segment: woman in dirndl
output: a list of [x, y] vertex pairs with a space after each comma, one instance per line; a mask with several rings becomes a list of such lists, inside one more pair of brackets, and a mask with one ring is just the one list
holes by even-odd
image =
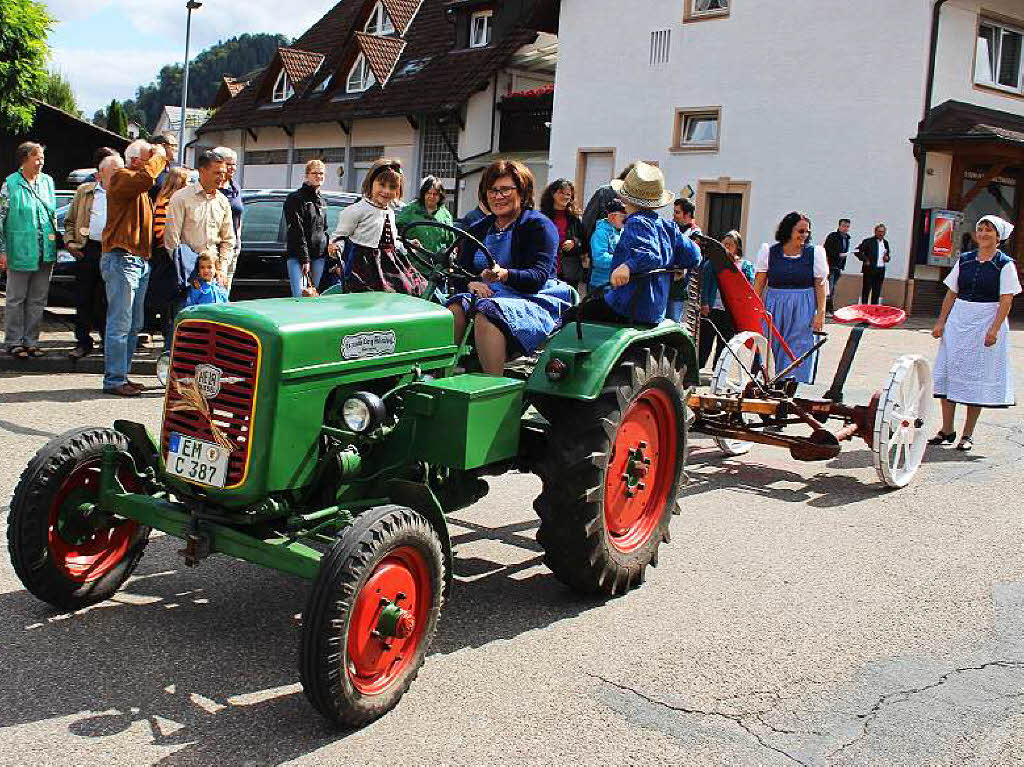
[[374, 163], [364, 180], [362, 187], [363, 198], [342, 210], [331, 241], [345, 240], [342, 264], [338, 269], [342, 274], [345, 292], [391, 292], [422, 296], [428, 283], [399, 247], [394, 204], [403, 196], [404, 180], [401, 163], [395, 159], [382, 158]]
[[982, 407], [1005, 408], [1016, 404], [1008, 341], [1009, 329], [1007, 319], [1014, 297], [1022, 291], [1014, 259], [999, 250], [999, 245], [1011, 235], [1014, 226], [999, 217], [988, 215], [978, 221], [975, 232], [977, 250], [963, 253], [945, 280], [948, 291], [932, 335], [941, 340], [934, 370], [934, 396], [941, 400], [943, 427], [928, 444], [951, 444], [955, 441], [954, 418], [957, 403], [965, 405], [967, 412], [962, 434], [956, 449], [967, 451], [973, 448], [973, 432]]
[[[813, 347], [815, 333], [823, 330], [827, 291], [828, 263], [825, 248], [806, 244], [810, 236], [810, 220], [806, 215], [794, 211], [786, 215], [778, 225], [773, 246], [763, 243], [756, 259], [754, 289], [761, 297], [777, 332], [781, 335], [793, 356], [789, 354], [770, 328], [765, 328], [765, 336], [769, 339], [775, 370], [780, 372]], [[814, 353], [789, 373], [798, 383], [812, 383], [816, 364]]]
[[480, 202], [492, 213], [467, 230], [487, 247], [497, 264], [490, 266], [481, 252], [471, 246], [460, 249], [459, 262], [466, 270], [480, 274], [479, 280], [469, 281], [464, 292], [450, 297], [448, 307], [455, 319], [455, 343], [461, 343], [470, 319], [474, 319], [474, 341], [481, 368], [485, 374], [502, 376], [507, 359], [533, 353], [556, 327], [563, 314], [574, 302], [573, 290], [565, 283], [555, 278], [556, 252], [559, 246], [559, 233], [550, 219], [534, 209], [534, 179], [528, 168], [517, 160], [499, 160], [484, 170], [479, 189]]

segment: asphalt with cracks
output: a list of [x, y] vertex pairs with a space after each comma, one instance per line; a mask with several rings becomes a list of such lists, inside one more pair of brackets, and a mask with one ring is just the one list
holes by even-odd
[[[186, 569], [171, 537], [154, 537], [136, 574], [113, 601], [70, 615], [57, 614], [24, 591], [5, 556], [0, 556], [0, 765], [107, 765], [462, 764], [1005, 765], [1024, 761], [1024, 537], [1019, 503], [1024, 452], [1024, 408], [984, 412], [972, 454], [933, 447], [912, 486], [892, 493], [879, 487], [866, 445], [855, 443], [828, 464], [796, 463], [784, 451], [760, 446], [742, 459], [725, 459], [707, 438], [694, 437], [687, 485], [668, 545], [643, 588], [611, 601], [579, 598], [556, 581], [541, 561], [531, 503], [539, 489], [535, 477], [514, 474], [492, 479], [490, 496], [453, 517], [457, 582], [422, 674], [394, 712], [360, 731], [335, 732], [308, 705], [297, 682], [299, 619], [309, 587], [298, 579], [218, 556]], [[14, 370], [8, 358], [0, 362], [0, 503], [4, 512], [23, 465], [47, 440], [70, 428], [131, 417], [157, 427], [162, 395], [154, 391], [129, 401], [104, 396], [95, 373]], [[899, 353], [935, 354], [926, 325], [868, 334], [849, 385], [850, 401], [865, 403]], [[831, 373], [847, 329], [830, 325], [833, 335], [820, 370]], [[1018, 392], [1024, 381], [1024, 331], [1014, 330], [1012, 341]]]

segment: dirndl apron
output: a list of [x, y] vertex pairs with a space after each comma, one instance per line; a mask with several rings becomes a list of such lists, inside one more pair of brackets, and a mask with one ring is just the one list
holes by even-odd
[[[768, 285], [764, 295], [764, 307], [772, 316], [773, 324], [793, 353], [791, 357], [769, 328], [765, 328], [765, 336], [770, 342], [775, 372], [780, 372], [813, 347], [815, 341], [812, 326], [816, 309], [816, 297], [814, 285], [814, 247], [806, 246], [799, 257], [790, 258], [785, 256], [780, 245], [774, 245], [769, 254]], [[813, 383], [817, 353], [811, 355], [788, 374], [799, 383]]]
[[985, 336], [999, 308], [999, 303], [967, 301], [957, 298], [946, 322], [933, 372], [934, 396], [960, 404], [984, 407], [1008, 407], [1015, 404], [1014, 384], [1009, 354], [1009, 324], [1005, 319], [993, 347], [984, 347]]
[[346, 293], [369, 292], [393, 292], [422, 297], [427, 287], [427, 281], [413, 265], [405, 255], [397, 249], [391, 228], [386, 221], [382, 231], [381, 238], [377, 248], [371, 248], [350, 243], [345, 255], [346, 267], [344, 281], [344, 289]]

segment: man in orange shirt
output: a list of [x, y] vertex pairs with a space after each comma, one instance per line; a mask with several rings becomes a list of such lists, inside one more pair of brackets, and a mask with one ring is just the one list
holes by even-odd
[[128, 377], [140, 330], [144, 322], [145, 295], [150, 273], [149, 261], [152, 245], [152, 202], [148, 193], [168, 163], [163, 147], [140, 140], [129, 145], [125, 151], [126, 166], [112, 175], [107, 192], [107, 221], [103, 231], [100, 269], [105, 285], [108, 306], [104, 347], [104, 368], [103, 391], [120, 396], [139, 396], [144, 387], [129, 381]]

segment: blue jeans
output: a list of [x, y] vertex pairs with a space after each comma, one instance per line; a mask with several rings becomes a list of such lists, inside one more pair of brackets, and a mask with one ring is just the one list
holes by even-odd
[[101, 255], [100, 272], [104, 281], [108, 305], [104, 346], [104, 389], [116, 388], [127, 382], [139, 332], [143, 326], [145, 318], [145, 294], [149, 283], [150, 267], [146, 260], [118, 249]]
[[669, 300], [667, 304], [667, 317], [678, 323], [681, 321], [686, 305], [686, 299], [681, 300]]
[[[300, 298], [303, 285], [303, 277], [301, 267], [301, 262], [295, 258], [287, 258], [287, 266], [292, 298]], [[313, 287], [318, 288], [324, 270], [325, 262], [325, 258], [319, 258], [311, 260], [309, 278]]]

